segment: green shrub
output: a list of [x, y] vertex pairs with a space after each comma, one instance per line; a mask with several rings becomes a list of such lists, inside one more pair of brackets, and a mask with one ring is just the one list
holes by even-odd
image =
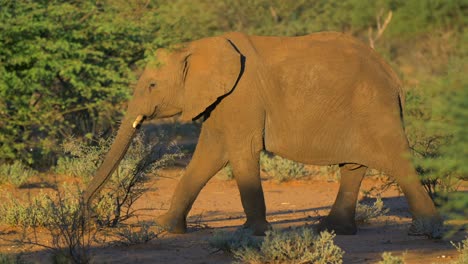
[[[159, 169], [166, 167], [176, 159], [183, 156], [176, 145], [170, 144], [167, 142], [159, 142], [157, 145], [145, 143], [142, 136], [136, 136], [124, 158], [120, 163], [110, 180], [105, 186], [99, 197], [96, 199], [97, 203], [94, 209], [98, 216], [98, 222], [101, 225], [114, 227], [131, 217], [135, 216], [135, 211], [132, 207], [136, 200], [140, 198], [147, 189], [145, 184], [148, 180], [148, 174], [151, 173], [157, 174]], [[160, 151], [160, 146], [167, 144], [169, 145], [166, 150], [170, 153], [161, 156]]]
[[[453, 50], [453, 54], [448, 54], [441, 69], [430, 69], [438, 74], [421, 77], [421, 82], [425, 89], [413, 89], [408, 95], [408, 101], [405, 113], [406, 121], [410, 144], [414, 154], [413, 160], [420, 175], [423, 184], [427, 191], [444, 214], [453, 219], [465, 219], [468, 212], [468, 196], [456, 192], [461, 182], [467, 180], [468, 166], [466, 159], [468, 147], [468, 140], [466, 130], [468, 123], [468, 110], [467, 106], [468, 90], [468, 78], [466, 78], [466, 59], [468, 55], [468, 49], [462, 45]], [[454, 39], [455, 42], [468, 39], [468, 33], [463, 33], [458, 39]]]
[[50, 221], [47, 223], [46, 228], [52, 239], [52, 246], [46, 245], [42, 245], [52, 251], [53, 263], [90, 263], [91, 259], [90, 251], [93, 237], [91, 233], [91, 228], [85, 220], [83, 213], [86, 205], [82, 202], [81, 197], [82, 192], [78, 190], [74, 192], [65, 189], [64, 193], [58, 191], [55, 199], [49, 202], [50, 212]]
[[108, 150], [112, 142], [112, 138], [106, 139], [100, 138], [95, 145], [89, 145], [75, 138], [67, 138], [62, 144], [62, 155], [58, 159], [57, 164], [54, 169], [55, 172], [59, 174], [72, 176], [81, 178], [86, 182], [92, 177], [96, 170], [99, 162]]
[[0, 264], [26, 264], [28, 263], [22, 260], [20, 255], [19, 254], [17, 255], [0, 253]]
[[459, 255], [457, 259], [454, 261], [450, 263], [453, 264], [464, 264], [468, 263], [468, 237], [467, 237], [460, 243], [456, 244], [452, 242], [452, 243], [455, 247], [459, 253]]
[[[90, 231], [83, 218], [83, 204], [81, 201], [81, 191], [77, 188], [72, 188], [64, 184], [60, 190], [56, 191], [55, 195], [46, 194], [42, 192], [32, 198], [20, 200], [8, 196], [7, 202], [0, 204], [0, 223], [20, 227], [23, 231], [23, 236], [19, 242], [23, 244], [41, 246], [51, 251], [55, 263], [86, 263], [90, 261], [89, 250], [91, 242]], [[41, 227], [51, 236], [50, 244], [43, 244], [43, 242], [37, 241], [36, 227]]]
[[384, 252], [382, 255], [382, 260], [377, 263], [380, 264], [405, 264], [404, 259], [403, 257], [395, 256], [391, 256], [393, 255], [389, 252]]
[[367, 223], [372, 219], [382, 216], [388, 213], [389, 209], [384, 207], [384, 205], [383, 201], [379, 198], [377, 198], [373, 205], [368, 205], [357, 203], [356, 208], [355, 218], [356, 222], [361, 223]]
[[226, 181], [234, 179], [234, 175], [233, 173], [232, 166], [229, 164], [227, 164], [223, 169], [219, 171], [216, 175], [217, 178], [222, 180], [226, 180]]
[[37, 173], [37, 172], [26, 166], [20, 161], [15, 161], [11, 164], [0, 164], [0, 184], [6, 183], [10, 183], [18, 187], [22, 186], [31, 177]]
[[324, 166], [311, 166], [307, 168], [309, 172], [310, 175], [314, 177], [318, 177], [322, 179], [325, 179], [330, 182], [335, 182], [340, 180], [341, 176], [340, 170], [340, 166], [338, 165], [328, 165]]
[[158, 228], [155, 232], [149, 229], [152, 227], [147, 223], [138, 223], [139, 228], [137, 230], [129, 226], [124, 227], [120, 228], [116, 233], [117, 239], [118, 237], [120, 243], [124, 245], [128, 245], [145, 244], [150, 241], [157, 238], [164, 230]]
[[21, 200], [14, 197], [10, 194], [7, 194], [4, 200], [0, 205], [0, 223], [13, 226], [17, 226], [25, 228], [43, 226], [47, 225], [50, 220], [51, 210], [50, 205], [51, 201], [51, 197], [43, 192], [40, 192], [39, 194], [33, 197], [23, 197]]
[[272, 231], [268, 231], [260, 248], [250, 247], [243, 247], [233, 252], [236, 259], [244, 263], [322, 263], [342, 263], [342, 259], [344, 252], [337, 246], [333, 243], [334, 233], [322, 232], [317, 236], [310, 228], [301, 228], [292, 230], [288, 232]]
[[[166, 166], [175, 159], [182, 156], [177, 146], [164, 142], [159, 142], [158, 144], [146, 143], [143, 138], [142, 133], [139, 133], [133, 140], [130, 147], [124, 157], [111, 177], [110, 181], [105, 185], [105, 191], [102, 191], [93, 209], [95, 215], [99, 224], [103, 226], [110, 226], [115, 227], [121, 222], [133, 217], [135, 212], [132, 207], [135, 201], [140, 198], [146, 189], [144, 183], [148, 181], [147, 173], [151, 172], [156, 173], [158, 169]], [[90, 179], [97, 169], [101, 161], [110, 148], [113, 141], [112, 138], [104, 139], [100, 139], [96, 145], [87, 145], [77, 139], [71, 138], [63, 143], [64, 157], [58, 159], [58, 163], [55, 169], [56, 173], [66, 174], [81, 178], [86, 182]], [[169, 153], [160, 157], [160, 147], [164, 144], [168, 144], [167, 149]]]
[[307, 171], [303, 164], [299, 163], [277, 156], [271, 156], [263, 152], [262, 151], [260, 158], [260, 163], [261, 169], [265, 172], [276, 181], [281, 182], [303, 178], [307, 175]]
[[56, 2], [44, 1], [3, 1], [0, 14], [0, 142], [5, 143], [0, 146], [0, 160], [9, 159], [21, 159], [37, 165], [50, 162], [50, 154], [56, 152], [63, 138], [72, 135], [82, 138], [94, 138], [98, 136], [99, 131], [106, 131], [117, 120], [122, 112], [122, 103], [128, 99], [131, 92], [130, 85], [135, 79], [134, 66], [143, 60], [148, 43], [160, 36], [154, 32], [158, 29], [154, 12], [155, 5], [136, 1], [108, 1], [101, 2], [89, 1]]
[[215, 231], [212, 236], [209, 240], [209, 246], [218, 250], [224, 251], [222, 252], [232, 253], [242, 248], [258, 247], [260, 241], [252, 236], [252, 233], [245, 229], [239, 229], [234, 232]]

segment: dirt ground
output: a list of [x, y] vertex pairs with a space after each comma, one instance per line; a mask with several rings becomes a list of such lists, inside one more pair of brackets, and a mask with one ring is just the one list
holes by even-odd
[[[145, 244], [130, 246], [118, 246], [107, 243], [95, 246], [92, 250], [93, 263], [230, 263], [234, 261], [232, 256], [209, 247], [208, 241], [214, 232], [219, 230], [235, 231], [245, 220], [235, 180], [227, 181], [215, 177], [205, 187], [196, 201], [188, 218], [189, 230], [187, 234], [178, 235], [163, 233], [160, 237]], [[446, 263], [456, 258], [457, 253], [450, 241], [460, 242], [467, 235], [466, 231], [459, 231], [452, 237], [440, 240], [429, 240], [423, 237], [410, 237], [406, 233], [410, 220], [406, 201], [395, 188], [382, 193], [384, 205], [391, 209], [387, 215], [375, 219], [369, 224], [359, 226], [358, 234], [353, 236], [337, 236], [334, 242], [345, 251], [343, 263], [375, 263], [379, 261], [382, 252], [389, 251], [396, 255], [405, 255], [406, 263]], [[275, 229], [282, 229], [291, 227], [315, 224], [320, 217], [327, 214], [337, 192], [338, 183], [324, 178], [317, 178], [308, 180], [283, 183], [277, 183], [271, 180], [264, 180], [263, 184], [269, 220]], [[149, 183], [150, 190], [137, 202], [136, 207], [143, 209], [140, 213], [139, 221], [151, 220], [168, 208], [171, 196], [178, 179], [183, 172], [182, 168], [165, 169], [159, 177], [154, 177]], [[36, 263], [50, 263], [49, 252], [38, 247], [18, 247], [9, 241], [19, 237], [20, 231], [7, 227], [0, 227], [0, 253], [15, 253], [24, 252], [26, 258]], [[373, 186], [381, 186], [382, 182], [374, 177], [369, 177], [364, 180], [361, 190], [368, 190]], [[39, 233], [38, 240], [44, 242], [51, 238]], [[37, 192], [33, 186], [20, 192]]]

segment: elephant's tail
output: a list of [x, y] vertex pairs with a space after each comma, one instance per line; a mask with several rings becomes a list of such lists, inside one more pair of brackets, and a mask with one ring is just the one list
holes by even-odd
[[403, 124], [404, 124], [404, 117], [405, 99], [405, 92], [401, 84], [401, 82], [398, 86], [399, 101], [400, 113], [400, 117]]

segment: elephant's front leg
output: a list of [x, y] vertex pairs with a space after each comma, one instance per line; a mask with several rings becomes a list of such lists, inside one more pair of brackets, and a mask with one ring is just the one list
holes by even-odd
[[[261, 182], [259, 165], [260, 147], [252, 147], [245, 151], [230, 153], [230, 159], [229, 159], [240, 192], [241, 200], [247, 218], [243, 228], [250, 229], [254, 235], [265, 235], [265, 231], [271, 229], [271, 225], [266, 221], [266, 209], [263, 190], [262, 187]], [[249, 143], [247, 146], [251, 146]]]
[[186, 218], [193, 204], [199, 193], [206, 183], [226, 164], [227, 160], [222, 144], [218, 136], [206, 129], [201, 132], [197, 146], [191, 161], [184, 174], [179, 181], [172, 198], [172, 202], [168, 211], [156, 219], [157, 223], [171, 233], [185, 233], [187, 228], [186, 222]]
[[355, 220], [355, 209], [361, 183], [367, 169], [367, 167], [357, 164], [346, 164], [340, 167], [341, 177], [339, 192], [328, 216], [321, 220], [318, 226], [318, 231], [327, 230], [334, 230], [337, 234], [344, 235], [354, 235], [357, 231]]

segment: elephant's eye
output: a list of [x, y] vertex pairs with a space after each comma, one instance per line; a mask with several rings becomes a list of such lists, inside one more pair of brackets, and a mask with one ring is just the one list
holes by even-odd
[[155, 82], [151, 82], [149, 85], [149, 89], [152, 90], [156, 88], [157, 87], [157, 83]]

